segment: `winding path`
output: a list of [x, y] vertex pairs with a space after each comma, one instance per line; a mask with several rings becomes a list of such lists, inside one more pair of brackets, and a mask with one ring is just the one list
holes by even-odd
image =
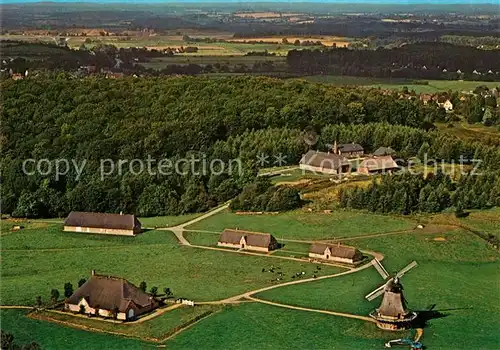
[[184, 238], [183, 233], [186, 227], [195, 223], [199, 221], [203, 220], [224, 210], [228, 208], [230, 203], [228, 202], [223, 205], [200, 216], [196, 218], [176, 226], [165, 228], [158, 228], [158, 230], [165, 230], [172, 231], [175, 235], [181, 244], [191, 246], [190, 242]]

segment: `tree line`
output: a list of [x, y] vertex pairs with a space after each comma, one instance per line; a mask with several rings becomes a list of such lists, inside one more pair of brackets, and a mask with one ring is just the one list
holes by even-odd
[[[333, 142], [359, 142], [368, 149], [380, 146], [390, 146], [410, 156], [417, 154], [426, 143], [430, 153], [447, 160], [457, 158], [462, 154], [483, 159], [485, 167], [499, 167], [499, 149], [474, 142], [461, 141], [438, 132], [426, 130], [439, 115], [418, 101], [405, 100], [373, 90], [357, 88], [339, 88], [296, 80], [286, 81], [262, 77], [233, 77], [229, 78], [185, 77], [135, 79], [129, 78], [116, 80], [99, 78], [71, 79], [64, 75], [40, 76], [19, 81], [1, 80], [4, 101], [1, 113], [2, 180], [1, 195], [3, 212], [22, 217], [62, 217], [71, 211], [128, 212], [144, 216], [175, 215], [206, 210], [236, 196], [248, 185], [254, 182], [259, 167], [275, 165], [273, 156], [281, 154], [288, 164], [295, 164], [310, 147], [320, 147]], [[120, 173], [116, 170], [102, 179], [100, 172], [101, 160], [145, 160], [148, 156], [156, 160], [167, 158], [173, 163], [182, 160], [199, 159], [194, 167], [184, 161], [181, 169], [184, 174], [173, 172], [166, 175], [143, 172], [136, 175], [135, 169], [125, 166]], [[43, 175], [38, 172], [28, 177], [23, 171], [23, 160], [66, 159], [87, 164], [81, 173], [71, 166], [67, 173], [56, 179], [53, 173]], [[237, 157], [242, 161], [234, 173], [218, 165], [214, 171], [202, 172], [203, 162], [209, 164], [216, 159], [228, 164]], [[304, 130], [320, 134], [317, 146], [304, 142]], [[257, 164], [257, 157], [262, 154], [269, 156], [267, 164]], [[289, 195], [281, 190], [276, 196]]]
[[499, 80], [500, 65], [497, 51], [482, 50], [468, 46], [461, 46], [438, 42], [410, 44], [391, 49], [381, 48], [374, 50], [356, 50], [345, 48], [333, 48], [321, 50], [292, 50], [288, 52], [287, 63], [290, 71], [302, 74], [326, 74], [362, 76], [388, 78], [451, 79], [484, 80], [489, 81]]
[[380, 182], [374, 180], [371, 185], [365, 188], [356, 187], [352, 188], [340, 188], [339, 197], [340, 206], [345, 208], [366, 209], [373, 212], [388, 213], [394, 213], [406, 215], [419, 212], [434, 213], [442, 211], [455, 206], [457, 214], [461, 215], [463, 209], [482, 209], [500, 205], [500, 175], [498, 171], [484, 173], [480, 175], [471, 174], [464, 176], [456, 183], [451, 180], [450, 176], [439, 171], [435, 174], [429, 173], [426, 177], [422, 174], [418, 175], [406, 174], [395, 176], [385, 175]]

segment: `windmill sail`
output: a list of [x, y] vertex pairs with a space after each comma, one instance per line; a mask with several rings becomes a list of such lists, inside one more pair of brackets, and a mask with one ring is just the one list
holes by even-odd
[[370, 301], [376, 298], [384, 293], [385, 288], [386, 284], [384, 284], [367, 295], [364, 297], [369, 301]]
[[397, 273], [396, 276], [398, 278], [400, 278], [406, 273], [412, 269], [417, 266], [417, 264], [415, 260], [408, 265]]
[[388, 278], [389, 276], [389, 274], [385, 269], [378, 259], [376, 259], [376, 258], [372, 260], [372, 263], [381, 276], [384, 280]]

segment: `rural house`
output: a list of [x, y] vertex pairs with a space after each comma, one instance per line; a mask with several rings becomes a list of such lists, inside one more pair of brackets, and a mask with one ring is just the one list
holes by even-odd
[[256, 251], [261, 252], [268, 252], [278, 248], [278, 243], [275, 238], [275, 237], [270, 234], [253, 232], [245, 231], [241, 230], [225, 229], [221, 234], [217, 244], [218, 246], [223, 247]]
[[399, 169], [397, 163], [393, 160], [392, 156], [388, 155], [389, 156], [381, 156], [379, 157], [375, 156], [364, 159], [359, 166], [357, 170], [358, 173], [368, 174], [391, 173]]
[[106, 317], [114, 317], [120, 320], [126, 321], [148, 312], [158, 307], [159, 303], [154, 298], [126, 280], [122, 278], [96, 274], [92, 270], [92, 277], [74, 292], [70, 297], [65, 300], [65, 309], [69, 311], [78, 312]]
[[321, 152], [315, 151], [309, 151], [304, 155], [300, 161], [299, 165], [300, 169], [314, 172], [318, 172], [328, 174], [337, 174], [350, 173], [351, 168], [350, 164], [346, 158], [338, 154]]
[[328, 244], [318, 243], [313, 243], [309, 253], [309, 257], [319, 259], [338, 262], [350, 264], [355, 264], [359, 262], [363, 259], [363, 255], [357, 248], [341, 245]]
[[336, 153], [342, 156], [349, 157], [359, 156], [364, 154], [364, 150], [362, 146], [356, 143], [350, 143], [346, 144], [342, 144], [338, 145], [339, 146], [334, 145], [334, 153]]
[[446, 112], [449, 112], [453, 110], [453, 105], [452, 103], [449, 99], [442, 103], [438, 102], [438, 106], [444, 109], [445, 109]]
[[64, 231], [75, 232], [95, 233], [102, 234], [125, 235], [130, 235], [132, 236], [141, 232], [141, 223], [134, 215], [126, 214], [92, 213], [94, 212], [71, 212], [65, 220], [64, 223]]

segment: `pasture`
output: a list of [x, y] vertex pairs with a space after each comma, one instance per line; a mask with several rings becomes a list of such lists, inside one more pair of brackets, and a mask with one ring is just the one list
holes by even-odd
[[384, 341], [394, 338], [395, 334], [378, 330], [374, 324], [322, 314], [281, 308], [273, 306], [254, 303], [245, 303], [230, 308], [201, 321], [194, 327], [188, 329], [166, 343], [169, 349], [194, 349], [198, 348], [211, 349], [223, 348], [228, 349], [370, 349], [382, 349]]
[[125, 349], [153, 349], [157, 347], [153, 344], [133, 339], [129, 339], [117, 336], [107, 334], [95, 333], [63, 326], [49, 322], [38, 320], [34, 320], [26, 317], [26, 310], [0, 309], [0, 315], [2, 322], [2, 330], [13, 334], [15, 344], [26, 344], [35, 341], [44, 349], [73, 349], [77, 350], [98, 349], [114, 349], [118, 350]]
[[[316, 266], [312, 264], [263, 256], [253, 256], [181, 246], [170, 231], [148, 231], [136, 237], [124, 237], [102, 236], [63, 232], [59, 224], [31, 227], [26, 224], [26, 229], [14, 232], [4, 230], [2, 236], [2, 261], [0, 294], [2, 305], [33, 305], [37, 296], [41, 296], [44, 302], [49, 301], [51, 289], [56, 288], [62, 293], [64, 283], [69, 282], [76, 286], [79, 279], [88, 277], [93, 269], [100, 273], [123, 277], [137, 285], [142, 281], [146, 282], [149, 290], [152, 286], [156, 286], [161, 290], [166, 287], [170, 287], [175, 296], [200, 301], [218, 300], [276, 283], [274, 275], [262, 273], [262, 269], [277, 266], [288, 276], [304, 270], [307, 276], [311, 276]], [[337, 268], [325, 267], [320, 274], [332, 274], [341, 270]]]
[[323, 240], [396, 231], [412, 230], [417, 224], [409, 219], [351, 211], [334, 211], [329, 214], [318, 212], [310, 213], [306, 211], [297, 210], [295, 211], [276, 214], [252, 215], [239, 215], [228, 211], [224, 211], [187, 227], [187, 229], [220, 232], [227, 228], [238, 228], [244, 230], [271, 233], [280, 241], [280, 238], [310, 240]]
[[[497, 252], [488, 246], [484, 241], [470, 233], [460, 230], [445, 233], [431, 234], [418, 233], [360, 239], [355, 242], [358, 247], [381, 252], [386, 256], [383, 263], [389, 272], [396, 272], [414, 259], [420, 264], [402, 279], [410, 309], [421, 311], [429, 311], [430, 307], [435, 304], [433, 311], [441, 312], [440, 317], [429, 320], [424, 332], [423, 343], [430, 348], [448, 349], [457, 348], [451, 343], [460, 344], [463, 348], [486, 349], [495, 348], [500, 340], [498, 334], [500, 307], [491, 301], [500, 299], [500, 290], [495, 286], [500, 270]], [[369, 302], [364, 299], [365, 295], [383, 283], [375, 269], [369, 269], [358, 273], [337, 278], [318, 281], [303, 285], [289, 286], [261, 293], [256, 297], [283, 303], [307, 307], [347, 312], [365, 315], [379, 305], [380, 299]]]

